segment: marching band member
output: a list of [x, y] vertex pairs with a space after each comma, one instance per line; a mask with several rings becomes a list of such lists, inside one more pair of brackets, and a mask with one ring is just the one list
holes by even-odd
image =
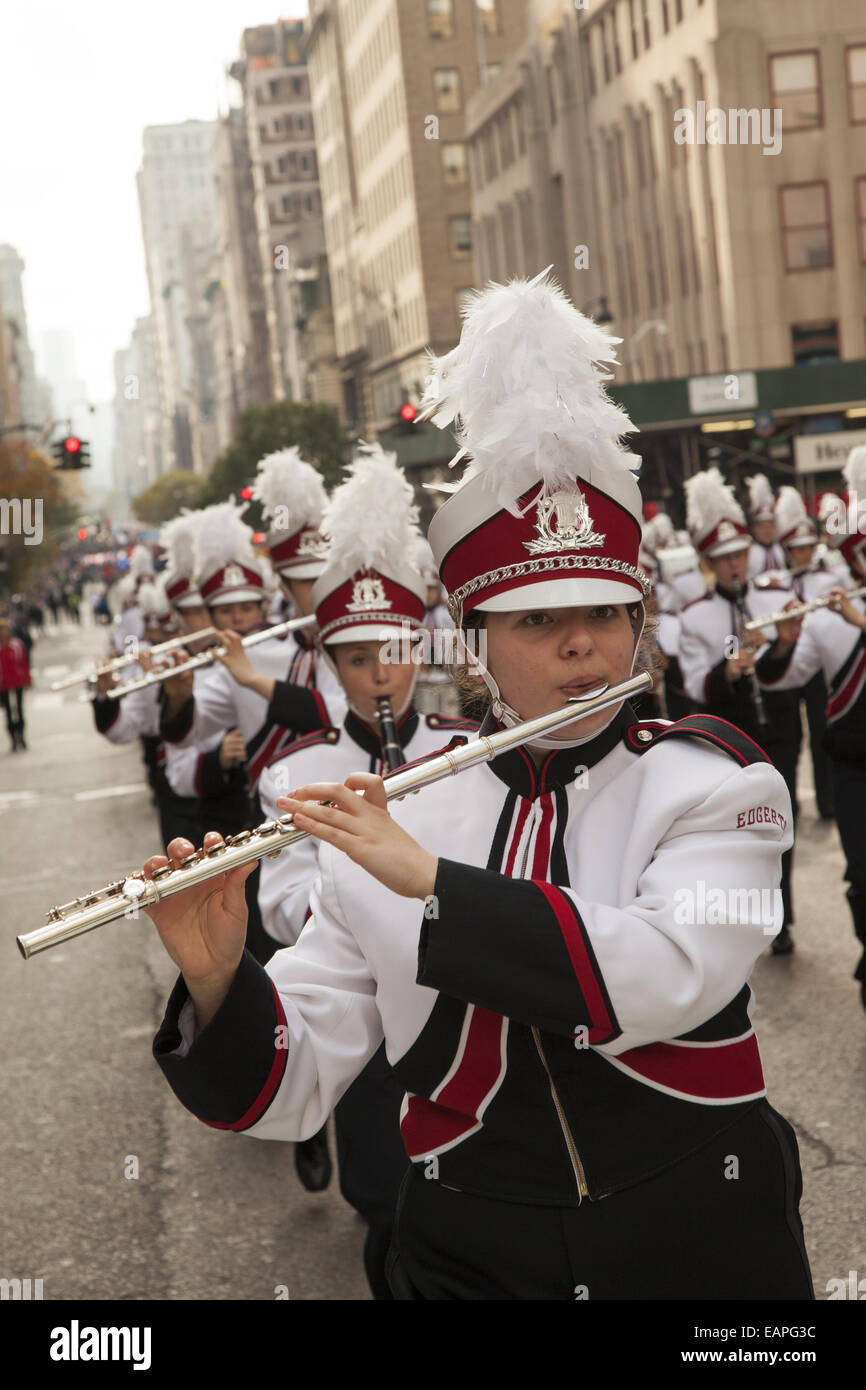
[[[325, 512], [323, 526], [331, 542], [327, 567], [312, 588], [321, 650], [346, 692], [348, 712], [340, 729], [330, 728], [298, 740], [265, 769], [259, 784], [262, 809], [268, 819], [279, 816], [278, 797], [316, 778], [340, 781], [361, 768], [380, 775], [385, 768], [385, 736], [377, 702], [384, 696], [391, 704], [399, 748], [391, 751], [393, 765], [412, 761], [464, 741], [476, 724], [416, 712], [411, 699], [419, 667], [413, 656], [412, 634], [421, 634], [427, 580], [411, 562], [417, 553], [417, 512], [411, 486], [391, 455], [376, 445], [360, 450]], [[368, 1281], [375, 1298], [389, 1298], [385, 1269], [399, 1186], [408, 1163], [398, 1127], [403, 1090], [380, 1048], [337, 1105], [334, 1113], [342, 1194], [369, 1224], [364, 1256]], [[318, 843], [310, 837], [274, 859], [262, 860], [258, 897], [264, 927], [281, 945], [293, 946], [301, 933], [318, 869]], [[295, 1147], [301, 1179], [310, 1188], [310, 1174], [325, 1176], [326, 1126], [316, 1135]], [[310, 1153], [317, 1144], [322, 1154]]]
[[112, 743], [125, 744], [140, 738], [160, 823], [160, 838], [167, 844], [166, 836], [182, 835], [195, 838], [199, 832], [198, 803], [196, 797], [179, 795], [168, 781], [165, 769], [166, 755], [160, 735], [160, 711], [164, 696], [158, 683], [128, 693], [120, 698], [109, 698], [108, 692], [115, 684], [133, 681], [152, 669], [149, 649], [164, 639], [163, 621], [170, 612], [169, 602], [160, 582], [143, 581], [137, 590], [137, 602], [143, 623], [143, 637], [137, 647], [139, 660], [122, 669], [120, 673], [106, 672], [98, 676], [96, 692], [92, 705], [96, 730]]
[[685, 691], [678, 657], [680, 634], [679, 615], [683, 606], [679, 596], [675, 596], [672, 584], [663, 578], [659, 555], [674, 542], [675, 534], [672, 521], [666, 513], [659, 511], [643, 524], [639, 563], [652, 584], [652, 610], [658, 621], [656, 636], [656, 663], [660, 669], [654, 696], [663, 717], [682, 718], [691, 711], [692, 704]]
[[[167, 898], [149, 911], [181, 975], [155, 1043], [155, 1056], [178, 1097], [207, 1123], [267, 1138], [295, 1139], [314, 1132], [382, 1044], [405, 1090], [401, 1133], [412, 1165], [402, 1187], [390, 1272], [393, 1293], [401, 1298], [811, 1298], [811, 1285], [797, 1209], [801, 1181], [794, 1132], [767, 1102], [749, 1010], [748, 977], [766, 939], [756, 898], [778, 886], [781, 854], [791, 843], [791, 805], [783, 780], [748, 737], [710, 717], [644, 725], [620, 704], [434, 785], [387, 810], [382, 780], [360, 771], [343, 783], [314, 782], [278, 803], [322, 843], [310, 918], [293, 948], [279, 952], [264, 971], [243, 951], [245, 867]], [[482, 733], [541, 714], [630, 675], [644, 624], [646, 583], [637, 564], [642, 510], [633, 459], [618, 442], [631, 423], [602, 390], [615, 339], [574, 309], [546, 276], [490, 288], [468, 305], [459, 347], [437, 362], [428, 395], [437, 425], [458, 419], [471, 470], [434, 518], [429, 535], [458, 628], [487, 639], [479, 661], [493, 700]], [[725, 908], [704, 918], [696, 902], [708, 885]], [[173, 863], [191, 851], [181, 839], [167, 848]], [[158, 855], [144, 866], [147, 875], [168, 862]]]
[[747, 480], [749, 499], [749, 527], [753, 541], [749, 556], [748, 578], [752, 578], [759, 573], [780, 569], [784, 566], [783, 553], [777, 539], [773, 492], [766, 475], [760, 474]]
[[142, 584], [152, 582], [155, 576], [152, 556], [147, 546], [138, 543], [133, 549], [130, 556], [128, 572], [117, 583], [117, 595], [121, 605], [121, 611], [115, 618], [111, 631], [111, 641], [116, 655], [123, 655], [144, 638], [144, 624], [138, 600], [139, 589]]
[[[224, 835], [240, 833], [250, 822], [250, 814], [245, 749], [240, 729], [236, 728], [214, 732], [199, 744], [182, 746], [165, 744], [165, 765], [168, 782], [178, 796], [198, 799], [200, 826], [217, 829]], [[196, 513], [184, 512], [161, 528], [160, 542], [167, 553], [166, 594], [183, 628], [192, 637], [186, 648], [193, 655], [203, 649], [202, 642], [195, 640], [195, 634], [212, 626], [218, 629], [229, 624], [229, 610], [224, 606], [213, 608], [213, 624], [194, 580], [194, 530], [208, 516], [206, 510]], [[207, 676], [205, 668], [193, 671], [193, 692]], [[204, 646], [212, 646], [216, 638], [204, 638]]]
[[[866, 600], [850, 598], [842, 587], [831, 589], [832, 604], [793, 621], [778, 623], [775, 643], [764, 651], [757, 663], [758, 677], [771, 690], [795, 689], [823, 672], [828, 696], [824, 745], [828, 755], [836, 821], [846, 861], [847, 898], [852, 915], [855, 934], [864, 950], [853, 977], [861, 983], [861, 1002], [866, 1006], [866, 791]], [[866, 581], [866, 536], [850, 534], [842, 548], [857, 584]], [[866, 496], [866, 447], [851, 451], [844, 472], [851, 489]]]
[[[200, 744], [209, 736], [235, 727], [240, 731], [247, 756], [251, 794], [254, 798], [261, 770], [278, 750], [292, 742], [296, 732], [330, 725], [329, 704], [334, 706], [333, 718], [343, 717], [343, 695], [331, 673], [320, 669], [311, 650], [288, 637], [272, 637], [245, 651], [241, 638], [265, 627], [264, 614], [268, 598], [264, 567], [252, 548], [250, 528], [240, 519], [240, 509], [231, 501], [212, 506], [195, 530], [196, 581], [212, 620], [218, 608], [223, 609], [231, 626], [221, 638], [228, 649], [193, 692], [191, 674], [166, 681], [167, 700], [161, 727], [165, 741], [179, 745]], [[302, 612], [310, 580], [307, 574], [293, 578], [293, 598]], [[307, 722], [299, 722], [297, 702], [290, 699], [296, 686], [305, 687]], [[323, 567], [324, 561], [304, 560], [301, 568]], [[289, 537], [297, 550], [301, 542], [300, 528]]]
[[[790, 588], [799, 603], [823, 596], [838, 583], [838, 578], [829, 567], [817, 561], [818, 537], [816, 527], [808, 515], [801, 495], [795, 488], [786, 485], [780, 488], [775, 507], [776, 529], [790, 575]], [[806, 708], [816, 801], [819, 817], [831, 820], [834, 815], [832, 789], [827, 758], [823, 746], [826, 723], [825, 711], [827, 695], [823, 672], [817, 671], [796, 694], [796, 699], [802, 699]]]
[[[785, 779], [796, 819], [796, 770], [801, 736], [798, 701], [793, 695], [776, 693], [762, 697], [754, 671], [754, 655], [741, 630], [743, 620], [770, 612], [778, 606], [778, 594], [746, 584], [751, 541], [742, 509], [717, 468], [711, 468], [686, 480], [687, 520], [694, 544], [715, 577], [715, 587], [684, 608], [681, 618], [680, 659], [686, 691], [698, 709], [735, 724], [764, 750]], [[794, 948], [790, 930], [794, 919], [791, 889], [792, 849], [782, 859], [783, 923], [771, 946], [774, 954], [787, 954]], [[757, 638], [756, 647], [763, 647], [765, 639]]]

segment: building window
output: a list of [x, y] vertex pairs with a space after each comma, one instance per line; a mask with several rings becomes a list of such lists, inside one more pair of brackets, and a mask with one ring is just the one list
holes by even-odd
[[862, 176], [855, 179], [855, 210], [858, 229], [858, 239], [861, 263], [866, 264], [866, 177]]
[[428, 33], [431, 38], [452, 38], [454, 34], [454, 23], [453, 0], [427, 0]]
[[683, 18], [683, 0], [675, 0], [675, 15], [676, 23], [682, 22]]
[[662, 6], [662, 12], [663, 30], [666, 35], [669, 31], [670, 26], [669, 13], [669, 7], [668, 0], [661, 0]]
[[302, 90], [302, 80], [298, 77], [293, 77], [291, 80], [292, 90], [295, 94], [299, 94]]
[[770, 71], [771, 107], [783, 110], [783, 129], [786, 134], [794, 131], [819, 128], [824, 124], [821, 98], [819, 61], [817, 51], [803, 51], [772, 56], [769, 60]]
[[501, 165], [503, 169], [508, 167], [515, 161], [515, 155], [512, 125], [512, 103], [505, 110], [497, 121]]
[[462, 103], [459, 70], [455, 68], [433, 70], [433, 79], [436, 108], [438, 112], [444, 113], [460, 111]]
[[618, 30], [616, 16], [616, 7], [610, 11], [610, 21], [612, 48], [613, 58], [615, 71], [618, 76], [622, 71], [622, 61], [618, 35]]
[[594, 97], [597, 90], [595, 71], [593, 60], [591, 30], [584, 40], [582, 46], [582, 50], [584, 58], [587, 83], [590, 97]]
[[607, 25], [605, 17], [602, 17], [602, 21], [600, 27], [600, 35], [602, 50], [602, 62], [604, 81], [606, 85], [611, 81], [611, 70], [608, 43]]
[[852, 123], [866, 123], [866, 45], [849, 46], [846, 52], [846, 64], [849, 104], [849, 118]]
[[476, 0], [476, 12], [480, 18], [483, 31], [486, 35], [499, 35], [501, 31], [498, 0]]
[[471, 219], [467, 214], [449, 218], [449, 247], [452, 258], [459, 259], [465, 259], [472, 255], [472, 238]]
[[791, 325], [792, 349], [793, 360], [796, 365], [806, 366], [839, 360], [839, 338], [837, 321], [826, 321], [813, 323]]
[[445, 185], [456, 185], [465, 184], [468, 180], [468, 172], [466, 146], [462, 143], [443, 143], [442, 148], [442, 157]]
[[631, 38], [632, 55], [633, 59], [637, 59], [639, 53], [635, 6], [636, 0], [629, 0], [629, 19]]
[[781, 186], [779, 190], [781, 223], [786, 270], [790, 272], [827, 267], [833, 265], [828, 186], [826, 181]]
[[644, 49], [648, 49], [651, 44], [651, 37], [649, 17], [649, 0], [641, 0], [642, 22]]

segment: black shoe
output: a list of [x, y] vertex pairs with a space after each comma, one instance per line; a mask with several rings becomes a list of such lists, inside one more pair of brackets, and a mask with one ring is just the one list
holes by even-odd
[[787, 926], [783, 926], [781, 930], [772, 943], [772, 953], [775, 955], [783, 955], [790, 954], [794, 949], [794, 942]]
[[308, 1140], [297, 1142], [295, 1146], [295, 1167], [301, 1182], [308, 1191], [317, 1192], [325, 1190], [329, 1185], [332, 1174], [332, 1167], [327, 1138], [327, 1130], [324, 1128]]

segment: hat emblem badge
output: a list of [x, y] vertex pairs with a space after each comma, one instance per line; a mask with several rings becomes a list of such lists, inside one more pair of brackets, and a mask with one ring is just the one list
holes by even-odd
[[297, 551], [297, 557], [305, 556], [319, 559], [327, 557], [327, 541], [320, 531], [313, 529], [302, 530]]
[[348, 612], [359, 612], [386, 609], [391, 609], [392, 603], [386, 598], [382, 579], [375, 576], [364, 576], [354, 581], [353, 587], [352, 601], [346, 605]]
[[546, 554], [559, 551], [601, 547], [606, 537], [593, 531], [593, 524], [585, 498], [579, 490], [571, 491], [561, 490], [539, 500], [536, 511], [536, 521], [534, 526], [538, 539], [522, 543], [531, 554]]
[[223, 576], [223, 584], [227, 587], [239, 587], [244, 585], [248, 582], [242, 568], [237, 563], [231, 563], [225, 568]]
[[720, 523], [718, 528], [717, 537], [718, 541], [723, 541], [731, 539], [737, 536], [737, 529], [732, 522], [725, 520]]

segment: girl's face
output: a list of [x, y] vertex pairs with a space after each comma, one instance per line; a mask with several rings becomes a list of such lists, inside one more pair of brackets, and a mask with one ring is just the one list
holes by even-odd
[[312, 593], [315, 581], [311, 579], [287, 579], [286, 584], [289, 595], [295, 607], [297, 616], [310, 616], [314, 610], [312, 598]]
[[211, 611], [214, 626], [219, 630], [230, 629], [243, 636], [251, 632], [262, 620], [262, 603], [257, 600], [214, 605]]
[[[503, 699], [526, 720], [563, 707], [571, 697], [582, 697], [606, 684], [615, 686], [630, 677], [636, 641], [626, 605], [602, 605], [484, 614], [487, 637], [487, 665], [497, 682]], [[601, 731], [611, 719], [610, 707], [554, 732], [553, 737], [583, 738]]]
[[377, 697], [386, 696], [390, 701], [395, 715], [399, 715], [409, 698], [413, 676], [418, 668], [412, 663], [381, 662], [382, 643], [378, 641], [353, 643], [334, 644], [331, 648], [340, 679], [350, 703], [365, 722], [375, 725], [378, 712]]

